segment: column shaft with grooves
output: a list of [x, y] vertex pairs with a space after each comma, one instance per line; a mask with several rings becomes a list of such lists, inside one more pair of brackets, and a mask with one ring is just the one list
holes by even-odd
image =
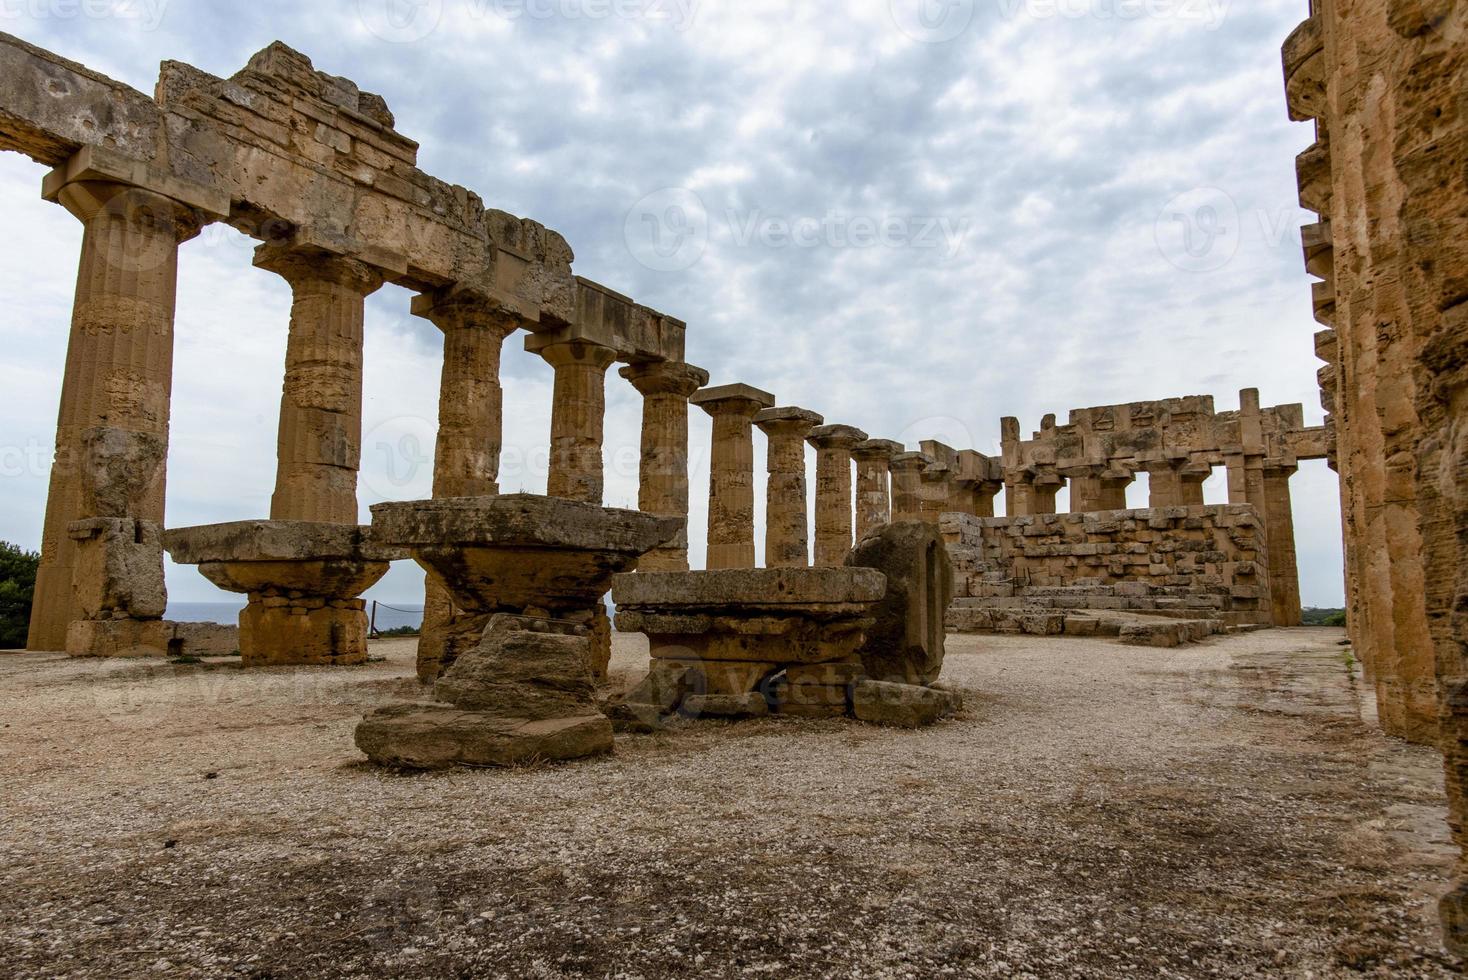
[[1264, 471], [1264, 483], [1267, 502], [1267, 539], [1270, 592], [1275, 627], [1300, 626], [1302, 621], [1300, 593], [1291, 496], [1289, 481], [1298, 469], [1292, 465], [1266, 467]]
[[824, 420], [818, 414], [796, 407], [766, 409], [754, 418], [755, 423], [767, 436], [767, 492], [765, 566], [772, 568], [809, 566], [809, 556], [805, 441], [812, 429]]
[[817, 450], [816, 496], [815, 509], [815, 546], [814, 565], [819, 566], [841, 566], [853, 547], [853, 449], [868, 439], [867, 433], [848, 425], [827, 425], [814, 430], [808, 440]]
[[708, 528], [707, 568], [755, 568], [753, 418], [762, 410], [773, 406], [774, 396], [745, 385], [728, 385], [703, 390], [694, 395], [692, 401], [707, 412], [713, 420]]
[[382, 275], [355, 259], [305, 249], [262, 246], [256, 253], [255, 265], [279, 274], [290, 283], [293, 294], [279, 427], [276, 485], [271, 504], [271, 519], [346, 524], [358, 523], [356, 488], [360, 459], [363, 369], [363, 330], [365, 298], [383, 285]]
[[886, 440], [867, 440], [853, 448], [852, 455], [856, 463], [856, 520], [855, 537], [858, 542], [875, 530], [890, 523], [892, 518], [892, 501], [890, 487], [890, 463], [892, 458], [904, 450], [901, 444]]
[[922, 521], [923, 507], [922, 474], [934, 462], [932, 458], [920, 453], [900, 453], [893, 457], [890, 464], [892, 489], [892, 522]]
[[687, 524], [690, 500], [689, 485], [689, 444], [688, 399], [709, 380], [708, 372], [684, 363], [653, 362], [626, 366], [619, 372], [643, 395], [643, 405], [639, 478], [639, 509], [648, 513], [681, 518], [685, 524], [679, 538], [650, 552], [638, 563], [639, 571], [685, 571], [689, 570]]
[[603, 452], [606, 372], [615, 359], [615, 350], [578, 339], [547, 345], [538, 351], [555, 370], [551, 431], [550, 466], [547, 487], [547, 496], [598, 504], [603, 503], [604, 481]]
[[[84, 232], [58, 418], [56, 445], [44, 523], [41, 564], [37, 576], [28, 643], [30, 650], [64, 650], [68, 624], [81, 615], [72, 590], [75, 545], [68, 535], [69, 524], [88, 515], [80, 513], [79, 449], [81, 433], [102, 424], [168, 439], [170, 412], [178, 245], [198, 233], [199, 223], [189, 210], [167, 198], [136, 187], [89, 181], [69, 185], [59, 193], [58, 201], [83, 222]], [[134, 506], [133, 518], [163, 523], [165, 480], [161, 479]]]

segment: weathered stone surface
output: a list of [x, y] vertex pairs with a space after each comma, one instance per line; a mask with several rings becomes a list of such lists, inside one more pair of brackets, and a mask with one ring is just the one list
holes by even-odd
[[77, 545], [74, 573], [74, 590], [84, 619], [107, 619], [122, 616], [145, 620], [162, 618], [168, 604], [162, 557], [161, 528], [154, 523], [123, 518], [94, 518], [71, 524], [70, 535]]
[[518, 631], [488, 632], [474, 652], [459, 657], [435, 684], [435, 698], [465, 710], [490, 712], [502, 716], [535, 720], [579, 715], [594, 709], [594, 683], [587, 664], [588, 637]]
[[749, 606], [762, 608], [807, 603], [860, 603], [876, 601], [885, 593], [885, 582], [880, 572], [851, 568], [812, 568], [808, 569], [735, 569], [682, 573], [642, 573], [618, 576], [613, 583], [613, 601], [620, 607], [656, 606], [661, 608], [712, 609]]
[[643, 396], [643, 406], [638, 508], [643, 512], [678, 518], [685, 525], [679, 536], [649, 553], [639, 564], [646, 571], [688, 571], [688, 549], [687, 522], [690, 495], [688, 469], [689, 439], [689, 397], [709, 381], [708, 371], [687, 364], [666, 362], [645, 362], [621, 368], [620, 375], [632, 383]]
[[385, 562], [407, 558], [405, 549], [383, 545], [371, 528], [354, 525], [298, 521], [251, 520], [166, 530], [163, 535], [164, 546], [176, 563], [199, 565], [209, 563], [319, 561], [334, 559]]
[[882, 599], [873, 607], [874, 625], [867, 630], [866, 640], [859, 653], [870, 678], [917, 684], [932, 684], [941, 673], [945, 647], [945, 617], [954, 594], [954, 571], [942, 538], [934, 526], [924, 522], [901, 522], [877, 529], [860, 543], [847, 559], [847, 566], [871, 568], [885, 575], [886, 585]]
[[133, 511], [137, 502], [156, 492], [162, 478], [167, 452], [167, 439], [152, 433], [131, 431], [109, 426], [91, 428], [82, 434], [80, 444], [81, 469], [80, 478], [82, 512], [89, 518], [127, 518]]
[[866, 680], [856, 682], [852, 690], [852, 708], [857, 719], [874, 724], [898, 727], [915, 728], [931, 724], [962, 708], [962, 699], [957, 693], [930, 687]]
[[824, 420], [819, 414], [797, 407], [778, 407], [761, 411], [753, 420], [767, 438], [767, 488], [765, 562], [768, 567], [806, 567], [809, 563], [805, 439], [812, 429]]
[[482, 767], [508, 767], [561, 761], [611, 753], [613, 745], [612, 723], [600, 713], [534, 720], [466, 710], [439, 704], [407, 704], [379, 709], [359, 724], [354, 734], [356, 746], [378, 765], [414, 769], [444, 769], [459, 766]]
[[706, 718], [739, 719], [763, 717], [769, 714], [769, 708], [764, 696], [757, 692], [741, 695], [694, 694], [687, 697], [680, 708], [681, 713], [692, 718]]

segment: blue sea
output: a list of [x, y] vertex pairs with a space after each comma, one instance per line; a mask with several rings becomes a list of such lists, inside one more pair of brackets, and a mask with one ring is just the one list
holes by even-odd
[[[239, 613], [245, 606], [243, 598], [237, 602], [169, 602], [166, 615], [168, 619], [183, 622], [209, 622], [227, 625], [237, 625]], [[367, 609], [369, 617], [375, 617], [374, 622], [377, 629], [384, 630], [402, 627], [421, 627], [424, 607], [420, 604], [389, 604], [368, 600]]]

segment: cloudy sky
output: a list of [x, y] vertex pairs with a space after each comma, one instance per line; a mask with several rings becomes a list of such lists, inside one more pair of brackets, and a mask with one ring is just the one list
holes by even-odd
[[[1309, 127], [1287, 121], [1278, 47], [1307, 11], [1305, 0], [328, 0], [218, 4], [189, 0], [0, 0], [0, 28], [151, 93], [160, 60], [179, 59], [225, 77], [276, 38], [386, 98], [427, 172], [478, 191], [489, 205], [534, 218], [564, 233], [577, 253], [576, 271], [689, 322], [688, 357], [721, 383], [743, 381], [880, 437], [997, 451], [1001, 415], [1017, 415], [1027, 430], [1072, 408], [1189, 394], [1214, 394], [1219, 410], [1236, 408], [1239, 388], [1259, 387], [1266, 404], [1304, 402], [1308, 422], [1320, 423], [1308, 285], [1301, 261], [1292, 158], [1311, 141]], [[173, 527], [267, 515], [290, 293], [281, 279], [250, 267], [250, 240], [216, 227], [182, 249], [168, 516]], [[42, 168], [13, 153], [0, 158], [0, 201], [7, 219], [0, 263], [3, 429], [0, 439], [0, 538], [38, 546], [81, 227], [38, 195]], [[389, 286], [368, 301], [362, 504], [428, 496], [441, 343], [432, 325], [408, 316], [409, 293]], [[507, 343], [505, 490], [543, 491], [550, 408], [550, 368]], [[1305, 464], [1294, 482], [1303, 596], [1308, 605], [1342, 604], [1339, 504], [1335, 478], [1322, 462]], [[607, 503], [635, 505], [640, 398], [614, 374], [608, 383]], [[694, 413], [694, 563], [702, 560], [708, 419]], [[224, 598], [190, 568], [170, 568], [171, 595], [186, 602]], [[398, 566], [371, 595], [386, 601], [417, 601], [422, 576]], [[1209, 503], [1227, 498], [1221, 473], [1207, 488]]]

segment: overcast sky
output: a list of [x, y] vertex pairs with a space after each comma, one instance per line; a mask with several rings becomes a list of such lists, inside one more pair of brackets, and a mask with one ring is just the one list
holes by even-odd
[[[1017, 415], [1026, 431], [1071, 408], [1191, 394], [1214, 394], [1219, 410], [1236, 408], [1238, 389], [1258, 386], [1266, 405], [1303, 402], [1308, 423], [1320, 423], [1309, 284], [1301, 263], [1293, 160], [1312, 134], [1287, 120], [1278, 48], [1307, 11], [1305, 0], [358, 0], [218, 4], [180, 0], [0, 0], [0, 28], [150, 93], [164, 58], [227, 77], [276, 38], [386, 98], [427, 172], [478, 191], [489, 206], [534, 218], [563, 233], [576, 251], [575, 271], [689, 322], [688, 357], [722, 383], [742, 381], [885, 439], [933, 438], [997, 454], [1000, 416]], [[167, 522], [174, 527], [268, 515], [289, 296], [284, 280], [250, 266], [250, 240], [219, 226], [182, 248]], [[43, 168], [13, 153], [0, 156], [0, 200], [7, 222], [0, 253], [3, 435], [0, 440], [0, 538], [38, 547], [80, 236], [76, 220], [38, 197]], [[409, 293], [389, 286], [368, 301], [362, 503], [428, 497], [442, 342], [432, 325], [408, 316]], [[512, 339], [507, 343], [504, 490], [544, 491], [552, 372]], [[1304, 464], [1294, 482], [1303, 601], [1311, 605], [1342, 605], [1339, 501], [1335, 476], [1320, 462]], [[608, 380], [607, 504], [635, 506], [640, 396], [614, 373]], [[694, 564], [703, 558], [709, 425], [693, 413]], [[225, 598], [190, 568], [169, 568], [171, 596], [187, 602]], [[385, 601], [418, 601], [422, 576], [405, 564], [370, 594]], [[1227, 499], [1221, 472], [1207, 488], [1209, 503]], [[1130, 503], [1146, 505], [1140, 480]]]

